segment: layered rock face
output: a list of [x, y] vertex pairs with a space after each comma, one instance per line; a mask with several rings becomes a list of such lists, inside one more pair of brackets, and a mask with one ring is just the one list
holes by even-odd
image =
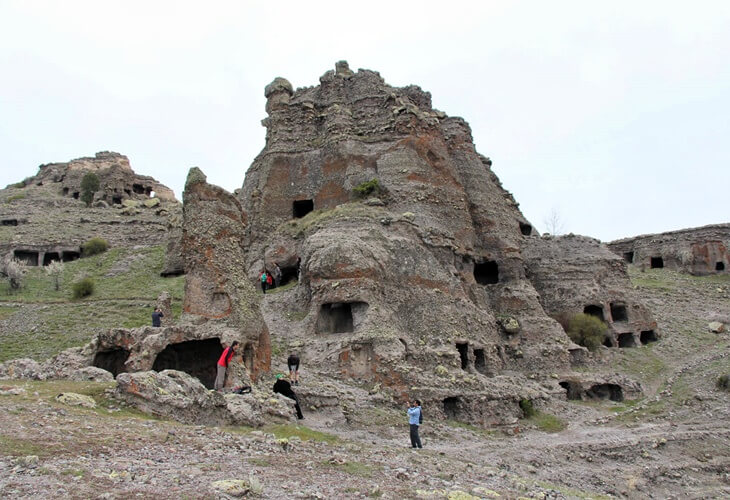
[[730, 224], [718, 224], [657, 234], [645, 235], [613, 241], [608, 244], [609, 248], [628, 262], [644, 268], [667, 268], [681, 271], [696, 275], [704, 275], [720, 273], [727, 273], [730, 269]]

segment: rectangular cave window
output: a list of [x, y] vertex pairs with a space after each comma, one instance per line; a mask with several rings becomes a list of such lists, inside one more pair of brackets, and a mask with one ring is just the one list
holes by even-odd
[[96, 352], [93, 362], [93, 366], [101, 368], [110, 372], [115, 377], [120, 373], [128, 372], [125, 364], [130, 354], [128, 350], [121, 348], [115, 348], [109, 350]]
[[584, 307], [584, 313], [598, 318], [602, 321], [605, 321], [603, 311], [603, 307], [599, 305], [595, 305], [591, 304]]
[[640, 336], [640, 341], [642, 345], [644, 345], [649, 344], [649, 343], [658, 341], [658, 338], [654, 330], [649, 330], [647, 331], [641, 331]]
[[724, 262], [720, 261], [718, 261], [717, 263], [716, 261], [715, 270], [718, 271], [723, 271], [725, 270], [725, 266]]
[[636, 347], [636, 344], [634, 335], [631, 331], [626, 333], [622, 333], [618, 335], [618, 344], [619, 348]]
[[663, 268], [664, 266], [663, 258], [660, 256], [656, 257], [651, 257], [650, 264], [651, 269], [655, 268]]
[[77, 191], [72, 193], [72, 197], [75, 199], [79, 199], [80, 192]]
[[2, 226], [16, 226], [19, 224], [18, 223], [17, 219], [6, 219], [1, 221]]
[[461, 362], [461, 368], [465, 371], [468, 367], [469, 362], [468, 353], [468, 343], [456, 343], [456, 347], [459, 353]]
[[628, 317], [627, 313], [626, 306], [622, 304], [610, 303], [611, 316], [614, 322], [628, 321]]
[[480, 373], [485, 374], [487, 373], [486, 360], [484, 349], [474, 349], [474, 365], [476, 370]]
[[122, 205], [122, 196], [120, 195], [116, 195], [112, 197], [112, 204]]
[[497, 262], [493, 261], [487, 261], [482, 263], [475, 263], [474, 268], [474, 277], [477, 283], [484, 285], [499, 283], [499, 271]]
[[39, 260], [39, 256], [38, 252], [34, 251], [24, 250], [14, 250], [14, 257], [23, 263], [28, 266], [38, 266]]
[[223, 349], [219, 338], [210, 338], [201, 340], [192, 340], [169, 345], [156, 356], [152, 369], [159, 372], [168, 369], [183, 371], [196, 378], [208, 389], [213, 389], [217, 371], [215, 361], [221, 356]]
[[305, 200], [299, 200], [293, 201], [292, 205], [293, 217], [296, 218], [301, 218], [313, 211], [314, 207], [313, 200], [309, 199]]
[[69, 188], [68, 187], [64, 187], [62, 190], [62, 194], [63, 196], [67, 196], [69, 192]]
[[624, 252], [623, 256], [626, 262], [629, 263], [633, 263], [634, 257], [634, 252], [632, 251], [628, 251], [630, 252]]
[[528, 236], [531, 235], [532, 231], [532, 227], [531, 225], [526, 223], [520, 222], [519, 224], [520, 230], [522, 235]]
[[446, 416], [446, 418], [454, 420], [458, 418], [460, 410], [459, 409], [459, 405], [460, 401], [458, 397], [448, 397], [443, 400], [443, 410]]
[[352, 311], [352, 307], [350, 303], [326, 303], [321, 305], [318, 321], [318, 326], [317, 330], [321, 333], [345, 333], [354, 331], [354, 327]]
[[74, 251], [63, 251], [61, 255], [61, 260], [64, 262], [68, 262], [76, 260], [80, 258], [80, 252]]
[[48, 252], [44, 254], [43, 262], [43, 266], [47, 266], [51, 264], [52, 262], [56, 261], [60, 261], [60, 257], [59, 253], [55, 252]]

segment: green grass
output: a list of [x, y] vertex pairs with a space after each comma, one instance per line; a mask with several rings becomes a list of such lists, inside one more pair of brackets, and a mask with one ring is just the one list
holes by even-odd
[[13, 314], [18, 311], [18, 308], [10, 306], [0, 306], [0, 321], [12, 315]]
[[44, 456], [52, 454], [52, 450], [42, 444], [39, 444], [30, 439], [20, 438], [4, 434], [0, 430], [0, 455], [13, 456], [25, 456], [29, 455]]
[[533, 424], [540, 430], [544, 432], [553, 433], [559, 432], [565, 429], [568, 425], [563, 420], [553, 415], [538, 411], [537, 410], [536, 414], [525, 421]]
[[277, 425], [266, 426], [261, 430], [274, 434], [279, 439], [288, 439], [292, 437], [297, 437], [304, 441], [310, 441], [325, 442], [331, 444], [337, 443], [340, 439], [336, 436], [311, 429], [300, 425], [288, 425], [283, 424]]
[[323, 465], [338, 469], [351, 475], [368, 478], [373, 477], [377, 472], [375, 467], [369, 464], [358, 462], [346, 462], [341, 464], [337, 463], [332, 463], [326, 460]]

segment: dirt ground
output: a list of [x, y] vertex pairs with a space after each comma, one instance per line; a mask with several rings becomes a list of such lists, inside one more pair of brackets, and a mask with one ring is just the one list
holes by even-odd
[[[93, 498], [222, 498], [246, 495], [268, 498], [547, 498], [730, 498], [730, 394], [715, 387], [718, 376], [730, 373], [730, 335], [709, 333], [707, 322], [730, 317], [730, 276], [698, 278], [663, 270], [631, 271], [633, 284], [645, 295], [659, 323], [660, 341], [639, 348], [601, 349], [599, 365], [630, 375], [642, 383], [646, 395], [640, 400], [582, 402], [557, 400], [539, 410], [559, 418], [568, 426], [560, 432], [545, 432], [529, 419], [512, 428], [480, 429], [456, 422], [426, 421], [421, 429], [424, 450], [410, 450], [405, 408], [355, 407], [347, 420], [307, 409], [303, 426], [272, 426], [260, 430], [193, 426], [147, 418], [108, 399], [103, 384], [58, 381], [46, 382], [0, 380], [0, 495], [5, 498], [54, 497]], [[55, 395], [68, 390], [91, 395], [101, 405], [95, 410], [66, 406], [55, 401]]]

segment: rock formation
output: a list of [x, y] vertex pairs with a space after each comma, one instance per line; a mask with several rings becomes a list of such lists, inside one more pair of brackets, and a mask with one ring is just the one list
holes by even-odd
[[624, 258], [628, 262], [644, 268], [665, 268], [677, 270], [696, 275], [704, 275], [720, 273], [727, 273], [730, 269], [730, 224], [717, 224], [662, 233], [645, 235], [618, 240], [608, 243], [610, 249]]

